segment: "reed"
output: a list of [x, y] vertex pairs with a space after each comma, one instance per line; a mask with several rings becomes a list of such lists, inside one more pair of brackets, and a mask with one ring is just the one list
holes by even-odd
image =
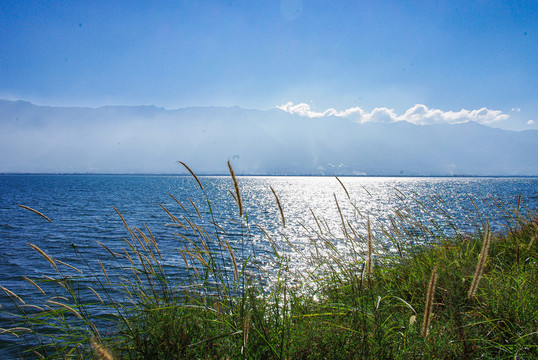
[[[97, 242], [93, 251], [72, 245], [75, 263], [60, 261], [51, 249], [29, 243], [49, 271], [40, 277], [22, 279], [37, 296], [27, 298], [1, 285], [2, 316], [10, 321], [11, 326], [1, 326], [0, 335], [19, 339], [21, 358], [128, 359], [187, 358], [273, 359], [466, 358], [532, 358], [538, 356], [538, 339], [535, 315], [538, 311], [538, 247], [533, 246], [538, 230], [536, 213], [526, 208], [520, 198], [515, 211], [505, 208], [510, 231], [491, 235], [488, 223], [482, 242], [477, 235], [457, 232], [449, 211], [437, 197], [415, 202], [412, 194], [397, 193], [401, 200], [387, 222], [369, 216], [352, 202], [353, 215], [347, 217], [341, 202], [334, 196], [340, 221], [336, 229], [311, 210], [313, 225], [302, 224], [306, 244], [299, 244], [290, 235], [293, 224], [285, 219], [280, 199], [270, 186], [284, 230], [271, 233], [260, 226], [249, 224], [235, 173], [228, 161], [233, 187], [232, 194], [239, 209], [235, 217], [215, 216], [201, 178], [182, 162], [202, 191], [202, 201], [190, 193], [187, 200], [192, 205], [185, 207], [171, 194], [174, 206], [160, 206], [169, 217], [169, 229], [178, 242], [179, 259], [184, 262], [185, 277], [177, 277], [178, 261], [169, 262], [169, 256], [174, 256], [148, 227], [134, 228], [119, 210], [115, 209], [124, 226], [126, 236], [119, 245]], [[259, 254], [244, 247], [254, 242], [256, 228], [270, 250]], [[418, 211], [446, 217], [436, 224], [417, 216], [410, 203], [417, 205]], [[56, 229], [60, 226], [30, 207], [20, 206], [50, 222]], [[422, 327], [417, 326], [417, 309], [425, 309]], [[350, 203], [353, 195], [337, 177]], [[475, 296], [480, 281], [480, 301], [468, 301]], [[309, 264], [297, 270], [294, 263]], [[482, 222], [482, 215], [470, 215]], [[414, 245], [421, 240], [429, 245]], [[374, 233], [376, 265], [374, 269]], [[475, 266], [470, 288], [468, 284]]]
[[58, 273], [59, 271], [59, 270], [54, 260], [36, 245], [29, 243], [28, 244], [29, 246], [35, 250], [47, 260], [54, 268]]
[[270, 188], [275, 198], [277, 206], [281, 216], [282, 224], [283, 228], [285, 228], [285, 218], [281, 204], [278, 196], [272, 186], [270, 186]]
[[[201, 189], [204, 190], [203, 186], [201, 182], [194, 172], [191, 169], [188, 165], [183, 162], [179, 161], [178, 162], [178, 163], [185, 167], [193, 177], [196, 181]], [[228, 163], [229, 165], [229, 162]]]
[[228, 163], [227, 163], [231, 177], [233, 181], [235, 192], [235, 200], [237, 201], [239, 212], [240, 217], [242, 217], [243, 213], [243, 208], [242, 204], [241, 195], [239, 188], [239, 186], [235, 173], [231, 164], [229, 160]]
[[368, 248], [367, 257], [368, 257], [367, 264], [367, 274], [368, 278], [370, 278], [372, 274], [372, 263], [373, 259], [372, 255], [373, 251], [372, 238], [372, 233], [371, 228], [370, 219], [368, 216], [367, 221], [367, 232], [368, 240], [367, 244]]
[[39, 211], [24, 205], [17, 205], [22, 208], [30, 211], [40, 216], [46, 220], [46, 221], [51, 222], [53, 221], [51, 219], [40, 212]]
[[477, 290], [480, 279], [483, 273], [489, 250], [490, 244], [490, 235], [489, 224], [487, 224], [486, 228], [483, 242], [481, 250], [476, 267], [472, 282], [468, 292], [468, 299], [472, 299], [475, 295]]
[[432, 314], [435, 292], [437, 284], [438, 277], [437, 272], [437, 268], [434, 268], [431, 275], [428, 285], [427, 290], [428, 288], [425, 303], [424, 317], [423, 322], [421, 334], [425, 339], [429, 334], [429, 330]]
[[91, 347], [95, 356], [98, 360], [115, 360], [109, 350], [105, 347], [99, 344], [96, 340], [92, 338], [90, 342]]

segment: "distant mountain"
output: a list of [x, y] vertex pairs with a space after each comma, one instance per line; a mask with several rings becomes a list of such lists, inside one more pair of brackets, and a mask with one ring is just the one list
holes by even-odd
[[0, 100], [0, 172], [123, 173], [177, 173], [185, 171], [175, 163], [179, 160], [186, 162], [199, 174], [223, 174], [227, 172], [226, 161], [231, 160], [237, 174], [322, 175], [538, 175], [538, 130], [516, 132], [491, 128], [471, 122], [457, 125], [416, 125], [405, 122], [360, 124], [341, 117], [306, 118], [277, 109], [265, 111], [248, 110], [237, 107], [196, 107], [170, 110], [149, 106], [85, 108], [69, 108], [36, 106], [27, 102]]

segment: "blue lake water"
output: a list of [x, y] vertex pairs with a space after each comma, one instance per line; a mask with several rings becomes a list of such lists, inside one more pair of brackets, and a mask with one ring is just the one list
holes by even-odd
[[[213, 219], [222, 226], [228, 240], [236, 249], [246, 236], [237, 224], [238, 206], [232, 195], [234, 188], [230, 177], [200, 177], [211, 204], [211, 214], [201, 189], [192, 177], [181, 176], [121, 175], [0, 175], [0, 285], [10, 289], [27, 300], [40, 295], [35, 289], [22, 279], [23, 274], [34, 279], [52, 271], [51, 266], [27, 244], [35, 244], [56, 259], [76, 265], [82, 261], [74, 255], [71, 243], [86, 253], [90, 262], [101, 257], [105, 266], [114, 266], [106, 263], [106, 251], [95, 242], [99, 241], [114, 250], [123, 246], [121, 239], [129, 236], [114, 208], [122, 214], [129, 225], [142, 228], [146, 225], [153, 232], [165, 257], [165, 263], [179, 278], [184, 274], [185, 265], [178, 251], [185, 242], [175, 234], [179, 229], [167, 225], [172, 222], [159, 203], [178, 217], [183, 216], [195, 222], [209, 225]], [[243, 203], [248, 220], [248, 251], [263, 255], [270, 255], [270, 246], [258, 225], [268, 232], [277, 243], [286, 237], [300, 249], [306, 249], [319, 227], [330, 229], [336, 238], [343, 237], [342, 219], [337, 209], [361, 231], [365, 230], [366, 217], [370, 218], [378, 238], [383, 242], [383, 234], [379, 229], [396, 217], [395, 209], [404, 209], [417, 221], [437, 227], [438, 231], [454, 232], [454, 227], [463, 232], [477, 231], [487, 218], [493, 230], [505, 230], [506, 223], [503, 205], [516, 207], [521, 196], [520, 208], [538, 209], [538, 178], [342, 177], [347, 193], [335, 177], [238, 177]], [[271, 187], [278, 194], [286, 220], [286, 228], [282, 228], [282, 221]], [[24, 205], [39, 211], [51, 219], [51, 223], [18, 205]], [[0, 293], [0, 305], [6, 308], [8, 300], [4, 293]], [[0, 328], [10, 326], [0, 316]], [[184, 204], [185, 212], [169, 194]], [[0, 347], [8, 341], [2, 336]], [[295, 266], [302, 267], [298, 258]], [[197, 207], [200, 217], [192, 205]]]

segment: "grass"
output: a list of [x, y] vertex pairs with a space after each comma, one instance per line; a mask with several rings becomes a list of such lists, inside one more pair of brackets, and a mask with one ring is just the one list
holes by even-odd
[[[3, 310], [14, 326], [1, 330], [20, 340], [20, 356], [24, 358], [169, 359], [369, 359], [373, 358], [412, 359], [536, 358], [538, 354], [538, 243], [538, 217], [519, 202], [514, 209], [504, 204], [496, 204], [505, 214], [507, 229], [504, 233], [490, 233], [487, 221], [478, 224], [475, 234], [461, 234], [447, 214], [448, 235], [439, 224], [423, 224], [406, 206], [396, 209], [388, 225], [373, 226], [373, 221], [355, 205], [340, 179], [348, 200], [355, 206], [355, 218], [347, 219], [340, 210], [339, 199], [335, 198], [341, 221], [341, 229], [331, 229], [312, 212], [316, 228], [303, 227], [311, 242], [309, 248], [297, 248], [285, 231], [286, 219], [277, 193], [271, 188], [283, 228], [278, 234], [265, 234], [273, 254], [266, 260], [249, 245], [255, 225], [250, 223], [242, 204], [239, 181], [229, 165], [239, 216], [234, 230], [242, 239], [233, 245], [211, 210], [211, 203], [199, 178], [187, 167], [196, 180], [207, 204], [207, 211], [202, 211], [190, 200], [196, 214], [176, 213], [163, 207], [183, 244], [180, 253], [188, 269], [188, 276], [181, 280], [176, 279], [150, 229], [131, 227], [118, 211], [127, 233], [122, 249], [111, 249], [99, 242], [107, 258], [94, 259], [72, 244], [72, 250], [78, 261], [78, 267], [55, 259], [34, 244], [29, 244], [51, 267], [52, 273], [36, 279], [24, 278], [43, 298], [34, 304], [4, 287]], [[292, 271], [290, 255], [302, 257], [311, 266], [299, 273]], [[442, 199], [436, 199], [434, 206], [422, 204], [422, 211], [444, 213]], [[26, 206], [22, 207], [52, 222], [43, 213]], [[260, 266], [261, 260], [272, 262], [270, 272]], [[414, 240], [429, 239], [428, 245], [412, 245]]]

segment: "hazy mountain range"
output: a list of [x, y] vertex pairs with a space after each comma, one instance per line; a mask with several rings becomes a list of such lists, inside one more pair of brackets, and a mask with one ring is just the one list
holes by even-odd
[[322, 175], [538, 175], [538, 129], [518, 132], [491, 128], [472, 122], [453, 125], [416, 125], [403, 121], [391, 123], [359, 123], [337, 116], [309, 118], [291, 114], [276, 108], [268, 111], [248, 110], [237, 107], [196, 107], [171, 110], [149, 106], [86, 108], [72, 107], [47, 107], [33, 105], [27, 102], [0, 100], [0, 172], [107, 173], [181, 173], [185, 170], [175, 163], [179, 160], [186, 162], [199, 174], [227, 174], [226, 161], [230, 160], [238, 174]]

